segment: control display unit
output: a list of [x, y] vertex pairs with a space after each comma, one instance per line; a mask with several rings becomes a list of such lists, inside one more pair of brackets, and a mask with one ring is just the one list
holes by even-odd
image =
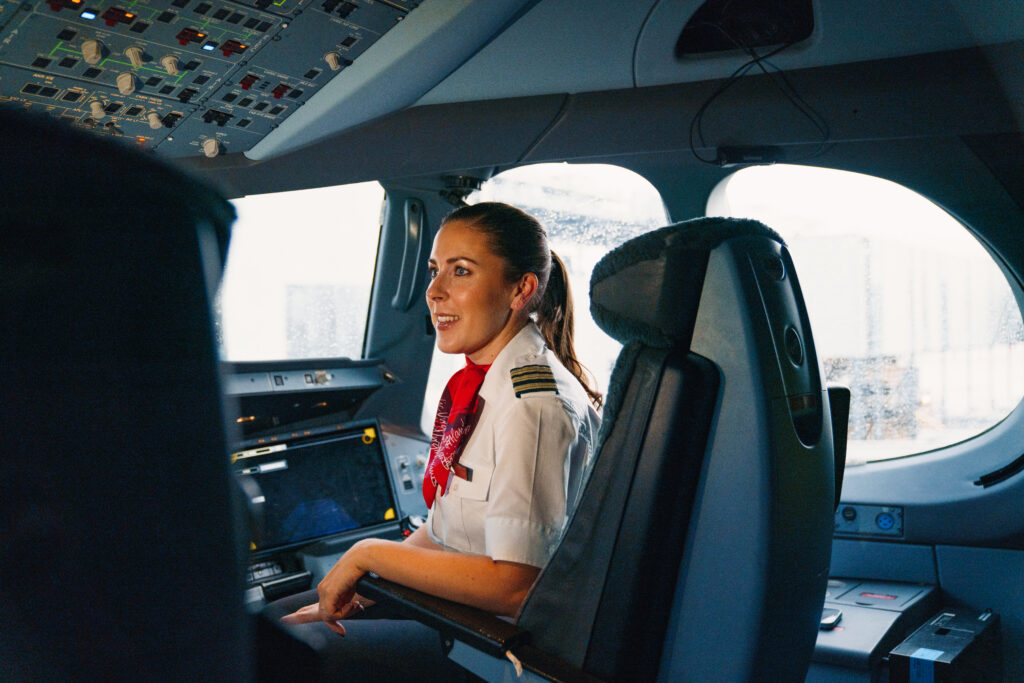
[[397, 521], [396, 503], [389, 476], [378, 425], [374, 422], [348, 426], [333, 432], [310, 435], [290, 435], [235, 452], [232, 457], [234, 469], [239, 476], [251, 477], [261, 490], [251, 501], [262, 519], [263, 536], [255, 549], [261, 551], [293, 547], [335, 534]]

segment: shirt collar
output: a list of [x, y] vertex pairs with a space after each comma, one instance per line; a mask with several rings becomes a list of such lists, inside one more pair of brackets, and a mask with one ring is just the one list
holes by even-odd
[[538, 327], [533, 321], [529, 321], [498, 354], [493, 361], [481, 386], [479, 394], [486, 401], [492, 401], [500, 399], [503, 388], [508, 382], [509, 373], [514, 367], [516, 362], [520, 357], [528, 355], [538, 356], [542, 354], [545, 347], [544, 339]]

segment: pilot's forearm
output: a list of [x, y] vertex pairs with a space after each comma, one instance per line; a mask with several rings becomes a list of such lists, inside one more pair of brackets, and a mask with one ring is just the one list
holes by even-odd
[[481, 608], [492, 613], [514, 616], [540, 570], [528, 565], [494, 560], [486, 556], [443, 551], [433, 543], [423, 527], [404, 543], [374, 539], [363, 540], [350, 550], [358, 567], [365, 571], [371, 571], [385, 579], [440, 597]]

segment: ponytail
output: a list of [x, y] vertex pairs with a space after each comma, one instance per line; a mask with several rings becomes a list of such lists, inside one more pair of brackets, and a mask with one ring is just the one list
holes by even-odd
[[592, 377], [577, 358], [574, 347], [574, 316], [572, 296], [564, 263], [549, 247], [546, 232], [536, 219], [518, 208], [498, 202], [484, 202], [460, 207], [445, 217], [442, 224], [455, 220], [464, 221], [487, 236], [492, 251], [504, 260], [508, 282], [518, 281], [525, 273], [534, 273], [538, 280], [538, 291], [531, 304], [537, 324], [547, 345], [565, 367], [578, 380], [593, 404], [599, 409], [603, 402], [602, 395], [591, 387]]
[[536, 311], [537, 324], [547, 345], [555, 354], [564, 366], [577, 378], [595, 407], [600, 408], [603, 402], [602, 395], [591, 387], [588, 377], [589, 373], [576, 356], [574, 346], [574, 305], [571, 289], [564, 264], [555, 252], [551, 249], [551, 269], [547, 284]]

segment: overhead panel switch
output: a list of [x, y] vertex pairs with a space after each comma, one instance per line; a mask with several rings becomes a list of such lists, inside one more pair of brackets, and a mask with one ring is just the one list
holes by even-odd
[[175, 76], [178, 74], [179, 60], [177, 56], [173, 55], [166, 55], [161, 59], [160, 63], [168, 75]]
[[123, 95], [129, 95], [135, 91], [135, 79], [131, 73], [126, 72], [118, 75], [116, 81], [119, 92]]
[[143, 66], [143, 58], [144, 54], [142, 49], [136, 46], [133, 46], [126, 49], [124, 53], [133, 67], [137, 68]]
[[91, 65], [99, 63], [102, 59], [103, 44], [97, 40], [87, 40], [82, 43], [82, 56], [85, 62]]

